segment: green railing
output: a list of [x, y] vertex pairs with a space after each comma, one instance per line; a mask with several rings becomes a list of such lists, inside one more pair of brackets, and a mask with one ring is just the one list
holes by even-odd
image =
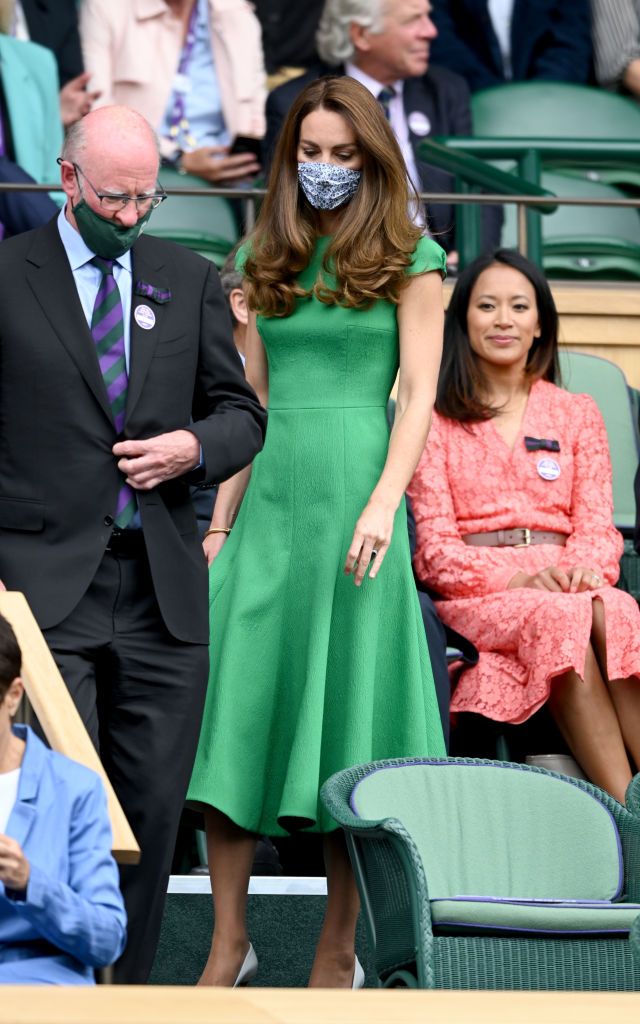
[[[421, 155], [425, 161], [453, 174], [456, 180], [456, 191], [467, 195], [471, 186], [491, 188], [486, 171], [490, 170], [514, 182], [513, 195], [517, 191], [534, 197], [539, 195], [543, 167], [625, 168], [637, 172], [640, 162], [640, 143], [627, 140], [557, 139], [525, 137], [521, 138], [501, 138], [446, 136], [427, 140], [420, 145]], [[540, 203], [518, 203], [518, 248], [542, 266], [542, 226], [539, 214], [554, 212]], [[456, 221], [462, 239], [461, 265], [468, 262], [478, 241], [480, 215], [478, 210], [469, 215], [459, 214]], [[518, 171], [512, 175], [485, 162], [491, 160], [513, 160]], [[611, 200], [597, 205], [626, 205], [638, 208], [637, 200]], [[572, 201], [577, 204], [595, 205], [583, 197]], [[479, 174], [478, 164], [486, 170], [483, 176]], [[557, 205], [565, 205], [568, 201], [562, 198]], [[502, 192], [503, 188], [493, 188], [494, 193]], [[447, 155], [457, 159], [448, 161]]]

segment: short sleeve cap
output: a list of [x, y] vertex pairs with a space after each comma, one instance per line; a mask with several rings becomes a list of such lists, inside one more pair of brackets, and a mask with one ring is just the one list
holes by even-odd
[[444, 279], [446, 276], [446, 253], [439, 244], [432, 239], [427, 237], [423, 237], [419, 239], [413, 254], [412, 261], [407, 269], [407, 273], [411, 275], [416, 275], [432, 271], [439, 271]]

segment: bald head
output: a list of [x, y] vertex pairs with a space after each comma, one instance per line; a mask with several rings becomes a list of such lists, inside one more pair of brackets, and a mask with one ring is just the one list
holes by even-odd
[[125, 165], [140, 171], [146, 167], [156, 180], [159, 162], [159, 153], [157, 136], [145, 118], [131, 108], [114, 105], [97, 109], [75, 123], [68, 131], [61, 156], [72, 163], [82, 163], [87, 173], [91, 174], [90, 166], [117, 172]]
[[[83, 198], [97, 214], [104, 216], [98, 193], [107, 193], [132, 197], [152, 194], [156, 189], [159, 166], [159, 154], [157, 138], [149, 123], [138, 113], [128, 107], [115, 105], [100, 108], [88, 114], [70, 128], [65, 140], [62, 153], [62, 186], [68, 198], [67, 217], [74, 227], [73, 207]], [[131, 203], [128, 208], [116, 216], [116, 221], [124, 226], [137, 215], [135, 206]]]

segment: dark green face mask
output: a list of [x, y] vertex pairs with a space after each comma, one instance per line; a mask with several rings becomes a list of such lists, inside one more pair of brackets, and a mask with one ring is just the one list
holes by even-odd
[[97, 255], [105, 259], [116, 259], [121, 256], [133, 246], [151, 215], [151, 208], [132, 227], [123, 227], [112, 220], [108, 220], [101, 216], [91, 209], [85, 200], [81, 199], [72, 209], [80, 235], [89, 249]]

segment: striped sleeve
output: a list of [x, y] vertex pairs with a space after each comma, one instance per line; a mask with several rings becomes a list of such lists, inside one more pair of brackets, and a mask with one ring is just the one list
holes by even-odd
[[596, 75], [599, 83], [604, 86], [615, 86], [619, 83], [626, 68], [631, 61], [640, 57], [640, 0], [592, 0], [593, 40]]

